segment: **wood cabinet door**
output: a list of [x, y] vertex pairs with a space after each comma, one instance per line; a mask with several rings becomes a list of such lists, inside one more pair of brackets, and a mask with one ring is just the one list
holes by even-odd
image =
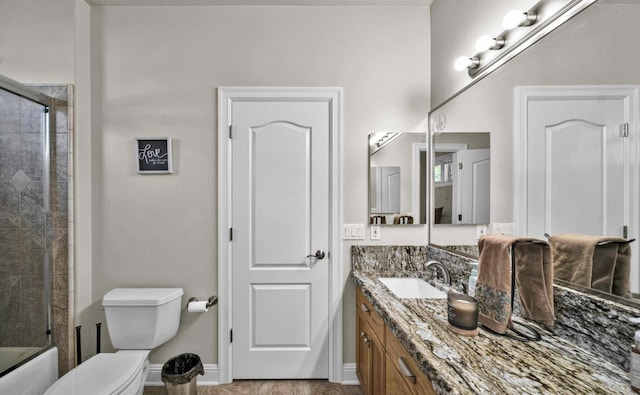
[[360, 312], [357, 316], [357, 323], [356, 327], [357, 331], [356, 336], [357, 336], [356, 343], [356, 370], [359, 381], [364, 394], [370, 394], [370, 385], [369, 385], [371, 373], [371, 349], [368, 343], [367, 331], [369, 328], [366, 319]]

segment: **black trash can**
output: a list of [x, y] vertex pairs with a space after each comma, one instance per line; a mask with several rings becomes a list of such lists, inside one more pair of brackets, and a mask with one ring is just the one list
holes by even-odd
[[162, 366], [161, 378], [165, 386], [166, 391], [168, 395], [197, 395], [197, 374], [204, 375], [204, 370], [200, 358], [197, 354], [188, 353], [184, 353], [170, 359]]

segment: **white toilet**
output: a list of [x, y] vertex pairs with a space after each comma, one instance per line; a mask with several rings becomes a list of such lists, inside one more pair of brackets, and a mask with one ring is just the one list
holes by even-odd
[[63, 376], [49, 388], [45, 395], [139, 395], [143, 393], [143, 388], [149, 369], [148, 355], [150, 351], [174, 337], [177, 332], [180, 322], [181, 301], [183, 293], [182, 288], [118, 288], [110, 291], [103, 297], [102, 304], [104, 308], [109, 336], [114, 347], [120, 350], [115, 353], [101, 353], [89, 359]]

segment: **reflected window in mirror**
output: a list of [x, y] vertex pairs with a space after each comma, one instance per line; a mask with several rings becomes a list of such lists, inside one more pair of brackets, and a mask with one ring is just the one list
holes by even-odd
[[446, 186], [451, 185], [452, 181], [452, 153], [436, 153], [434, 163], [434, 182], [436, 187], [442, 186]]
[[416, 132], [377, 132], [369, 134], [369, 223], [380, 225], [410, 225], [427, 223], [427, 202], [429, 178], [427, 155], [428, 148], [427, 144], [426, 133]]

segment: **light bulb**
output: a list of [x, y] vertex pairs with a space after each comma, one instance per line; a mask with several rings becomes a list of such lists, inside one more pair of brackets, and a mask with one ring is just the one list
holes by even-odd
[[495, 39], [487, 35], [483, 35], [476, 41], [475, 46], [476, 51], [481, 52], [487, 51], [488, 50], [493, 47], [495, 43]]
[[536, 22], [537, 16], [535, 12], [523, 12], [519, 10], [513, 10], [508, 12], [503, 19], [503, 25], [504, 29], [509, 30], [513, 29], [520, 26], [529, 26]]
[[479, 66], [480, 60], [477, 58], [470, 58], [462, 56], [458, 58], [457, 58], [455, 62], [454, 63], [454, 67], [457, 71], [461, 71], [470, 68], [475, 68]]
[[460, 71], [465, 70], [470, 64], [470, 59], [467, 57], [462, 56], [457, 58], [454, 64], [454, 66], [455, 70]]
[[513, 10], [508, 12], [503, 19], [503, 27], [507, 30], [513, 29], [517, 27], [522, 23], [525, 18], [525, 14], [519, 10]]

